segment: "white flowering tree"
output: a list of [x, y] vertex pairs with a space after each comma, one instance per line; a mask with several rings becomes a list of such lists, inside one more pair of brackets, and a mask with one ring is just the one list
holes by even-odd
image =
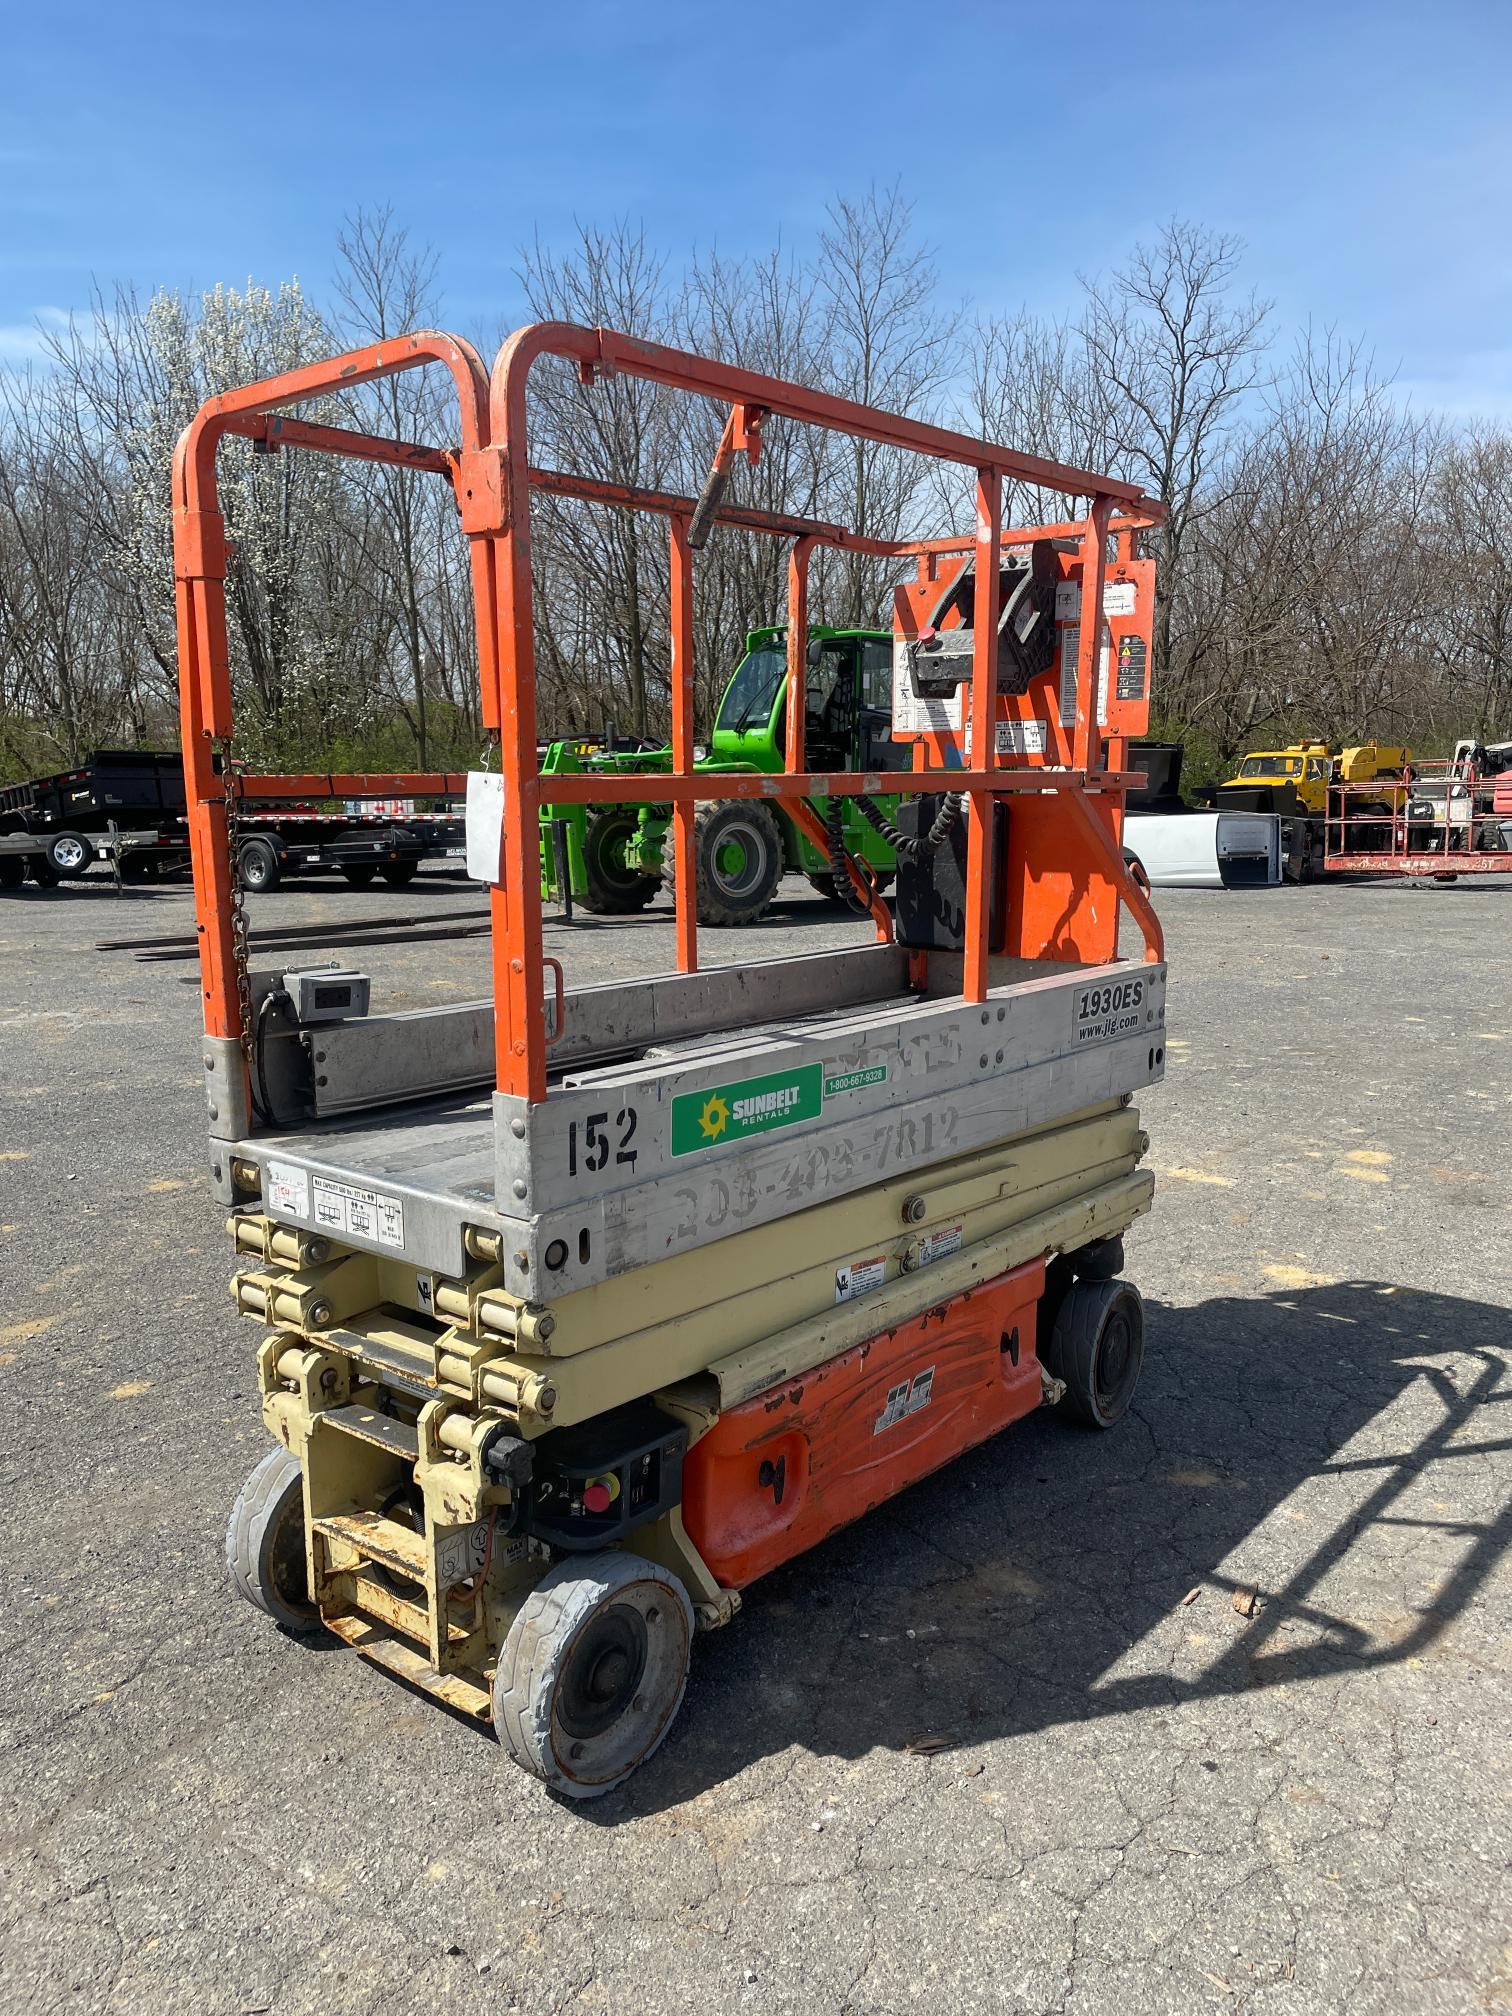
[[[70, 411], [72, 458], [82, 486], [93, 490], [90, 532], [156, 679], [159, 700], [170, 709], [176, 697], [170, 474], [175, 441], [204, 399], [224, 389], [295, 368], [332, 350], [333, 338], [295, 280], [276, 288], [218, 286], [193, 305], [176, 293], [159, 292], [144, 305], [126, 290], [95, 301], [91, 313], [50, 339], [55, 378]], [[332, 458], [285, 450], [271, 455], [233, 437], [220, 448], [219, 482], [229, 544], [227, 595], [233, 677], [249, 756], [289, 761], [334, 730], [360, 734], [365, 690], [351, 659], [361, 640], [342, 612], [361, 541], [362, 499], [345, 466]], [[339, 419], [332, 402], [312, 402], [307, 417]]]

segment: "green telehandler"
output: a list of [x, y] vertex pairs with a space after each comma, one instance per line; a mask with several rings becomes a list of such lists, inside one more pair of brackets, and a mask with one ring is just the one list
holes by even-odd
[[[542, 765], [541, 853], [543, 897], [560, 901], [563, 862], [573, 900], [595, 914], [622, 915], [641, 911], [671, 878], [670, 805], [554, 805], [548, 801], [550, 776], [583, 772], [637, 774], [671, 771], [671, 749], [616, 751], [581, 740], [553, 742]], [[910, 748], [892, 741], [892, 637], [885, 631], [810, 627], [806, 676], [806, 752], [810, 770], [895, 771], [909, 768]], [[825, 897], [837, 895], [835, 865], [775, 803], [726, 799], [697, 806], [695, 832], [699, 922], [715, 926], [749, 925], [766, 912], [784, 872], [802, 873]], [[787, 693], [786, 630], [769, 626], [749, 633], [743, 657], [723, 696], [707, 751], [698, 752], [695, 767], [700, 772], [781, 772], [784, 763]], [[857, 800], [815, 800], [830, 837], [854, 858], [869, 863], [880, 887], [888, 885], [897, 864], [893, 839], [869, 820]], [[881, 796], [866, 802], [885, 828], [897, 810], [897, 796]]]

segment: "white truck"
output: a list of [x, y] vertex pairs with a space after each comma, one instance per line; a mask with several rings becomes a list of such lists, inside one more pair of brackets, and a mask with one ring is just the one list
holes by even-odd
[[1145, 788], [1129, 792], [1123, 839], [1124, 855], [1136, 875], [1152, 887], [1270, 887], [1281, 883], [1285, 864], [1281, 817], [1270, 813], [1194, 809], [1184, 804], [1178, 791], [1182, 752], [1178, 744], [1136, 743], [1130, 749], [1130, 766], [1145, 772]]
[[1153, 887], [1271, 887], [1282, 882], [1283, 855], [1280, 818], [1270, 814], [1187, 810], [1183, 812], [1128, 814], [1125, 825], [1124, 853]]

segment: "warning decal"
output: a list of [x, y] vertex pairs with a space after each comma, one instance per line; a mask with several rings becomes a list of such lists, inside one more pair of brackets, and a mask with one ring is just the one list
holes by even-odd
[[886, 1256], [880, 1255], [842, 1265], [836, 1269], [835, 1286], [835, 1303], [839, 1304], [882, 1285], [885, 1278]]
[[917, 1266], [924, 1267], [961, 1250], [963, 1242], [963, 1225], [958, 1223], [952, 1226], [939, 1228], [927, 1235], [919, 1241]]
[[301, 1218], [309, 1215], [309, 1176], [304, 1169], [270, 1159], [266, 1166], [267, 1194], [267, 1209], [274, 1218], [286, 1215]]

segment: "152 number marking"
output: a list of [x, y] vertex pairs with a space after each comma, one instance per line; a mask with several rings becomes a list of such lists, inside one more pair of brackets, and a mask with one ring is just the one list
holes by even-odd
[[614, 1115], [613, 1124], [619, 1131], [617, 1143], [611, 1138], [611, 1117], [608, 1111], [588, 1114], [581, 1124], [575, 1119], [569, 1123], [568, 1138], [569, 1175], [576, 1176], [580, 1168], [595, 1175], [607, 1168], [612, 1153], [614, 1165], [635, 1168], [639, 1151], [631, 1146], [636, 1134], [638, 1117], [634, 1106], [624, 1106]]

